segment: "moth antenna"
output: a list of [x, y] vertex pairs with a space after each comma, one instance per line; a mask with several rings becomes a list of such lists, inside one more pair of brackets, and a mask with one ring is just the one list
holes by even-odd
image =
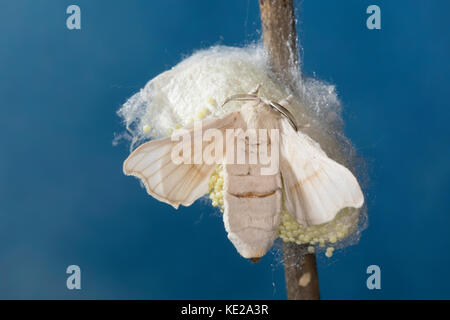
[[226, 104], [231, 101], [253, 101], [259, 99], [257, 95], [249, 93], [250, 94], [239, 94], [233, 95], [229, 97], [225, 100], [221, 106], [222, 107]]
[[288, 119], [289, 122], [296, 132], [297, 130], [298, 132], [298, 127], [296, 123], [295, 118], [289, 110], [284, 107], [280, 104], [272, 101], [269, 101], [269, 105], [273, 108], [275, 109]]

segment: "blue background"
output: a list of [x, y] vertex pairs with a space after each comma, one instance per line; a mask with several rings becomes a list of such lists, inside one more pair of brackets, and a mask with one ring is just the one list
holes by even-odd
[[[198, 1], [48, 1], [2, 0], [0, 10], [0, 223], [0, 298], [134, 298], [141, 299], [224, 298], [285, 299], [283, 266], [275, 253], [269, 254], [256, 266], [241, 258], [227, 239], [220, 216], [211, 207], [201, 203], [177, 211], [147, 196], [136, 180], [123, 175], [121, 166], [128, 153], [128, 145], [111, 146], [114, 134], [124, 131], [115, 110], [151, 78], [174, 65], [185, 55], [214, 44], [244, 45], [260, 38], [259, 8], [256, 0]], [[346, 299], [449, 298], [450, 229], [450, 142], [448, 101], [450, 6], [448, 1], [368, 1], [306, 0], [298, 3], [304, 72], [335, 84], [345, 107], [346, 132], [368, 164], [369, 183], [365, 191], [369, 210], [369, 226], [358, 245], [336, 252], [332, 259], [318, 257], [321, 292], [323, 299]], [[82, 272], [82, 290], [67, 291], [65, 269], [70, 264], [80, 265]], [[382, 13], [382, 31], [366, 29], [366, 7], [371, 4], [380, 5]], [[71, 31], [66, 28], [66, 9], [71, 3], [81, 6], [82, 29]], [[382, 267], [381, 290], [368, 290], [366, 286], [366, 267], [372, 264]]]

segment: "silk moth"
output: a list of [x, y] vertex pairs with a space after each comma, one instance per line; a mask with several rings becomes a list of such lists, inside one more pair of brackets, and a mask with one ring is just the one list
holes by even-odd
[[[242, 257], [256, 260], [266, 254], [276, 238], [281, 215], [283, 200], [287, 210], [300, 225], [307, 226], [322, 224], [333, 220], [337, 213], [345, 208], [361, 208], [364, 202], [364, 197], [356, 178], [347, 168], [329, 158], [319, 145], [299, 129], [292, 114], [285, 107], [287, 100], [277, 103], [258, 96], [258, 87], [253, 92], [231, 96], [224, 103], [234, 100], [245, 102], [239, 111], [234, 111], [220, 118], [203, 120], [198, 126], [203, 132], [213, 129], [222, 136], [226, 143], [217, 147], [218, 136], [205, 142], [204, 136], [197, 134], [194, 124], [184, 128], [183, 137], [187, 137], [189, 147], [175, 152], [192, 160], [197, 145], [201, 145], [200, 155], [207, 150], [214, 149], [215, 163], [192, 161], [180, 162], [174, 161], [174, 150], [179, 143], [173, 136], [147, 142], [134, 150], [124, 162], [123, 168], [124, 174], [135, 176], [142, 180], [149, 194], [160, 201], [170, 204], [176, 209], [181, 205], [188, 206], [208, 192], [208, 181], [218, 162], [223, 165], [224, 171], [224, 211], [223, 218], [228, 237]], [[256, 133], [256, 140], [240, 134], [228, 135], [231, 130]], [[263, 148], [267, 154], [270, 149], [271, 160], [276, 159], [276, 164], [263, 162]], [[236, 156], [228, 157], [231, 147], [234, 154], [244, 155], [244, 161], [236, 161]], [[277, 132], [278, 135], [264, 135], [263, 132]]]

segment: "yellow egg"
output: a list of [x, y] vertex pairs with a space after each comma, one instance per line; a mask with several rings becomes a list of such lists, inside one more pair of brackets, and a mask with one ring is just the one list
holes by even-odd
[[217, 107], [217, 102], [213, 97], [209, 97], [208, 99], [208, 103], [213, 106], [216, 107]]
[[334, 249], [333, 247], [328, 247], [326, 250], [325, 254], [327, 258], [328, 256], [328, 258], [332, 257]]
[[197, 118], [201, 120], [205, 118], [206, 116], [210, 114], [210, 110], [208, 108], [204, 107], [197, 112]]
[[143, 128], [143, 132], [145, 133], [149, 133], [151, 129], [152, 128], [148, 125], [144, 125]]

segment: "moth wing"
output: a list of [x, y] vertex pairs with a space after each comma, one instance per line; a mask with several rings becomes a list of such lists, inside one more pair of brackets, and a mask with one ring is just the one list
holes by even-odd
[[[171, 137], [154, 140], [145, 143], [132, 152], [123, 164], [123, 170], [126, 175], [130, 175], [138, 177], [144, 184], [148, 193], [149, 194], [160, 201], [170, 204], [176, 209], [181, 205], [189, 206], [196, 200], [208, 192], [208, 184], [209, 178], [215, 168], [216, 164], [207, 164], [203, 162], [199, 164], [191, 163], [177, 163], [173, 161], [172, 156], [173, 149], [181, 141], [172, 141]], [[221, 118], [215, 119], [205, 120], [201, 122], [203, 132], [208, 129], [218, 129], [225, 137], [225, 129], [242, 126], [243, 120], [239, 112], [233, 112]], [[191, 125], [186, 132], [190, 134], [191, 144], [191, 159], [193, 160], [195, 139], [203, 140], [201, 136], [194, 137], [194, 129]], [[196, 141], [202, 145], [202, 152], [215, 141], [211, 140], [210, 142]]]
[[359, 208], [364, 204], [364, 197], [357, 181], [353, 174], [345, 167], [328, 157], [318, 144], [304, 133], [295, 131], [285, 119], [281, 119], [280, 128], [281, 135], [280, 156], [280, 169], [282, 175], [286, 209], [291, 213], [298, 223], [305, 226], [321, 224], [333, 220], [337, 213], [346, 207]]

